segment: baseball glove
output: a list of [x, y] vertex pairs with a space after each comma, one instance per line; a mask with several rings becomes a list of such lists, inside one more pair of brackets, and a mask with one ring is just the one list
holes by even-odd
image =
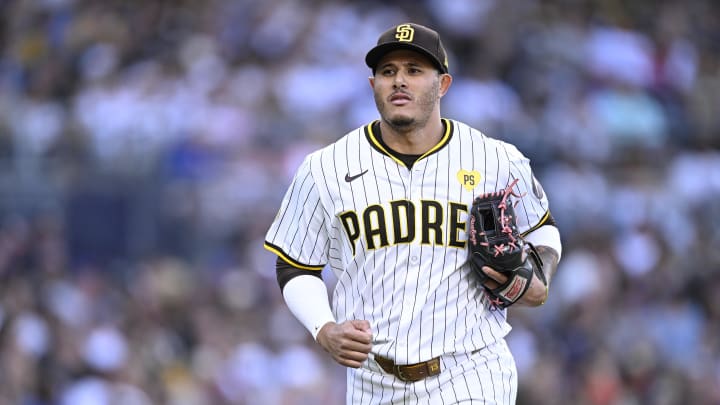
[[[542, 269], [542, 260], [532, 244], [526, 242], [518, 232], [514, 210], [519, 200], [514, 204], [510, 201], [509, 196], [520, 198], [513, 190], [519, 179], [515, 179], [508, 187], [503, 190], [478, 196], [473, 202], [469, 219], [469, 262], [474, 272], [478, 275], [493, 308], [507, 308], [516, 302], [526, 293], [535, 273], [547, 285]], [[507, 276], [507, 281], [495, 288], [491, 288], [485, 285], [487, 281], [493, 279], [482, 269], [485, 265]]]

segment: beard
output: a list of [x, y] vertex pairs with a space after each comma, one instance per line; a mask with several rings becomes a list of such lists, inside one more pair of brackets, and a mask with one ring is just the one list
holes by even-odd
[[423, 127], [428, 121], [435, 106], [438, 99], [439, 89], [439, 80], [435, 80], [433, 84], [429, 90], [412, 99], [420, 109], [420, 113], [415, 116], [400, 113], [392, 115], [389, 111], [388, 101], [377, 92], [373, 93], [376, 106], [381, 117], [390, 127], [399, 132], [404, 132]]

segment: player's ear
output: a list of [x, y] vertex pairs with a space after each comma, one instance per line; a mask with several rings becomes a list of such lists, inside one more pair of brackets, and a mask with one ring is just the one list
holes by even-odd
[[369, 76], [368, 79], [369, 79], [369, 83], [372, 89], [374, 89], [374, 76]]
[[439, 96], [441, 97], [445, 95], [450, 87], [453, 79], [451, 75], [449, 74], [441, 74], [440, 77]]

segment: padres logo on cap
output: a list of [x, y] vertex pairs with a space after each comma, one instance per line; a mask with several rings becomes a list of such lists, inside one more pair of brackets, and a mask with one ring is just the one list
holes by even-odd
[[402, 42], [412, 42], [414, 35], [414, 28], [409, 24], [404, 24], [397, 26], [395, 38]]

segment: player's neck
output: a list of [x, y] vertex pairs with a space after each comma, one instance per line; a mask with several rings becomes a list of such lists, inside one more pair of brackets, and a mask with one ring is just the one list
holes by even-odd
[[426, 152], [436, 145], [442, 137], [444, 132], [444, 125], [439, 117], [436, 119], [430, 119], [425, 126], [410, 129], [406, 131], [399, 130], [391, 126], [386, 122], [381, 119], [380, 126], [382, 140], [391, 148], [400, 153], [414, 155], [420, 155]]

